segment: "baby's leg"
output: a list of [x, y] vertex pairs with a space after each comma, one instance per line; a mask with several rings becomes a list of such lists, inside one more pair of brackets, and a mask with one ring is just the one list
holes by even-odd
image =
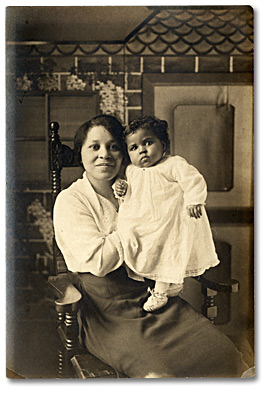
[[154, 288], [155, 292], [162, 293], [167, 293], [168, 288], [169, 290], [170, 284], [171, 283], [159, 282], [161, 281], [157, 281], [155, 282], [155, 286]]
[[165, 293], [168, 297], [172, 297], [177, 296], [183, 291], [183, 283], [168, 283], [157, 281], [156, 281], [155, 285], [154, 290], [160, 294], [161, 294]]
[[183, 282], [181, 283], [171, 283], [169, 289], [167, 291], [167, 295], [170, 297], [180, 296], [180, 295], [183, 291], [184, 284]]

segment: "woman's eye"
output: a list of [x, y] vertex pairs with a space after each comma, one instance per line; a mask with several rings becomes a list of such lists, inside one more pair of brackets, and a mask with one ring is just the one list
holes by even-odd
[[114, 151], [119, 151], [120, 149], [118, 145], [116, 144], [112, 144], [111, 146], [110, 144], [110, 149]]
[[99, 149], [99, 145], [98, 144], [94, 144], [89, 147], [95, 151], [97, 151]]
[[152, 145], [153, 143], [153, 141], [146, 141], [145, 145], [148, 146]]

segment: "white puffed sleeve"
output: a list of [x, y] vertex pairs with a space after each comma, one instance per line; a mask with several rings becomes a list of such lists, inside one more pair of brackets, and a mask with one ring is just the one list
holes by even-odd
[[123, 264], [123, 252], [120, 240], [116, 232], [112, 230], [108, 235], [100, 229], [99, 220], [98, 216], [94, 210], [89, 209], [89, 205], [79, 196], [62, 191], [57, 197], [54, 208], [54, 225], [56, 241], [63, 255], [69, 270], [75, 272], [89, 272], [97, 276], [104, 276], [110, 272], [115, 270]]
[[171, 169], [172, 174], [174, 179], [178, 182], [183, 191], [184, 203], [186, 207], [190, 205], [204, 204], [206, 200], [207, 196], [207, 186], [203, 176], [199, 172], [195, 167], [191, 165], [183, 158], [179, 156], [175, 156]]

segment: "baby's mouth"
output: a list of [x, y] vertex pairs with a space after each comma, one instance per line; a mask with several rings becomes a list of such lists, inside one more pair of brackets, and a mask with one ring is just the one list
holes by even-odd
[[151, 159], [147, 156], [143, 156], [143, 158], [142, 156], [140, 160], [143, 162], [149, 161]]

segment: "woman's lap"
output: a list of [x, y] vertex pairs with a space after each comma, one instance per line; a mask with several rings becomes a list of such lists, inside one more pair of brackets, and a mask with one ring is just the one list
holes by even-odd
[[[91, 285], [91, 292], [84, 293], [84, 298], [90, 298], [89, 303], [85, 303], [82, 311], [85, 336], [85, 343], [90, 352], [97, 356], [120, 372], [130, 377], [139, 378], [145, 377], [150, 374], [166, 377], [240, 377], [247, 367], [243, 361], [241, 355], [230, 340], [203, 316], [195, 312], [191, 306], [178, 297], [170, 298], [168, 304], [162, 309], [151, 314], [143, 311], [142, 305], [147, 295], [143, 284], [135, 287], [131, 293], [121, 294], [123, 281], [117, 294], [110, 288], [110, 292], [115, 293], [108, 298], [101, 297]], [[84, 276], [84, 285], [88, 282]]]
[[[131, 377], [143, 377], [149, 373], [174, 377], [229, 377], [240, 376], [245, 369], [242, 364], [241, 355], [235, 348], [231, 341], [214, 327], [211, 323], [197, 313], [187, 304], [179, 299], [175, 299], [164, 308], [164, 314], [154, 315], [154, 319], [146, 319], [142, 322], [133, 323], [114, 330], [114, 339], [117, 345], [113, 352], [115, 365], [127, 375]], [[171, 318], [177, 312], [178, 319]], [[122, 344], [126, 348], [124, 353]], [[117, 346], [118, 340], [120, 346]]]

